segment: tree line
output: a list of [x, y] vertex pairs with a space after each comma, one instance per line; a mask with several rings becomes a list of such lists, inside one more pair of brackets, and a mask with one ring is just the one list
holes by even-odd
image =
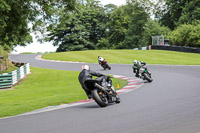
[[32, 36], [29, 34], [33, 32], [38, 32], [43, 34], [46, 30], [47, 25], [51, 23], [55, 23], [56, 15], [56, 11], [60, 8], [65, 8], [66, 11], [70, 11], [75, 9], [75, 5], [76, 5], [74, 0], [0, 0], [0, 44], [4, 49], [9, 51], [13, 49], [16, 45], [25, 46], [32, 42]]
[[24, 46], [32, 42], [31, 32], [35, 32], [41, 41], [52, 41], [54, 46], [59, 46], [56, 52], [82, 50], [105, 49], [130, 49], [148, 45], [151, 44], [151, 36], [161, 35], [169, 39], [172, 45], [200, 47], [200, 38], [199, 34], [200, 30], [200, 0], [175, 0], [177, 1], [169, 0], [165, 0], [156, 2], [149, 0], [127, 0], [126, 4], [121, 6], [117, 6], [113, 4], [101, 5], [99, 0], [47, 0], [14, 0], [16, 1], [8, 0], [0, 0], [0, 44], [6, 49], [11, 49], [18, 45]]

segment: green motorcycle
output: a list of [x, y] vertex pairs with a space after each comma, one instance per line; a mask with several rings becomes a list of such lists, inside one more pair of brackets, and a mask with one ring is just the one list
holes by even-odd
[[152, 82], [153, 80], [151, 76], [151, 72], [146, 69], [148, 68], [145, 67], [141, 67], [139, 71], [139, 75], [140, 74], [142, 79], [145, 80], [149, 81], [147, 82]]
[[[144, 79], [142, 80], [147, 80], [148, 82], [152, 82], [153, 80], [151, 76], [151, 72], [149, 71], [148, 70], [146, 67], [143, 66], [146, 64], [143, 64], [143, 65], [139, 67], [139, 78]], [[133, 72], [136, 73], [136, 71], [137, 67], [136, 69], [133, 65]]]

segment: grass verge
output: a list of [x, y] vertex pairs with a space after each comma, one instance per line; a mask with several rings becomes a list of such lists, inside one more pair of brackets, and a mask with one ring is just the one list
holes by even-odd
[[[71, 71], [56, 70], [39, 68], [31, 67], [32, 74], [27, 77], [29, 78], [24, 79], [24, 80], [14, 87], [14, 89], [4, 90], [0, 91], [0, 117], [12, 116], [15, 115], [34, 110], [42, 108], [53, 105], [57, 105], [69, 103], [85, 99], [87, 99], [87, 97], [80, 85], [78, 79], [79, 72]], [[117, 83], [119, 83], [120, 87], [126, 86], [127, 82], [127, 81], [112, 78], [115, 88]]]
[[108, 63], [127, 64], [132, 64], [134, 58], [135, 59], [144, 61], [148, 64], [160, 64], [179, 65], [200, 65], [200, 54], [191, 53], [177, 52], [172, 51], [156, 50], [90, 50], [86, 51], [81, 51], [63, 52], [57, 53], [43, 54], [42, 58], [50, 60], [72, 61], [77, 61], [91, 63], [97, 63], [97, 57], [100, 56], [104, 57], [108, 62]]

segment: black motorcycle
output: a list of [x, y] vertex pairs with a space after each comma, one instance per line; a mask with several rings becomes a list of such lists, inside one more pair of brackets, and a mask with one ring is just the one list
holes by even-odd
[[111, 70], [111, 68], [108, 64], [106, 60], [102, 61], [99, 62], [99, 63], [104, 69], [104, 70], [108, 69]]
[[101, 77], [96, 79], [84, 81], [86, 82], [84, 83], [87, 88], [91, 91], [92, 97], [98, 105], [102, 107], [106, 107], [109, 103], [120, 103], [120, 98], [119, 96], [114, 89], [114, 88], [111, 82], [112, 82], [110, 78], [109, 81], [102, 82], [102, 79], [106, 77], [103, 76]]

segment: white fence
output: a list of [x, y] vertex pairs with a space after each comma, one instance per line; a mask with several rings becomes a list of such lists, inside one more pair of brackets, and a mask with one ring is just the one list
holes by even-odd
[[0, 75], [0, 88], [6, 88], [11, 87], [17, 83], [17, 82], [23, 78], [28, 74], [30, 73], [30, 64], [28, 63], [24, 65], [18, 68], [18, 69], [8, 73], [4, 73], [3, 75]]

